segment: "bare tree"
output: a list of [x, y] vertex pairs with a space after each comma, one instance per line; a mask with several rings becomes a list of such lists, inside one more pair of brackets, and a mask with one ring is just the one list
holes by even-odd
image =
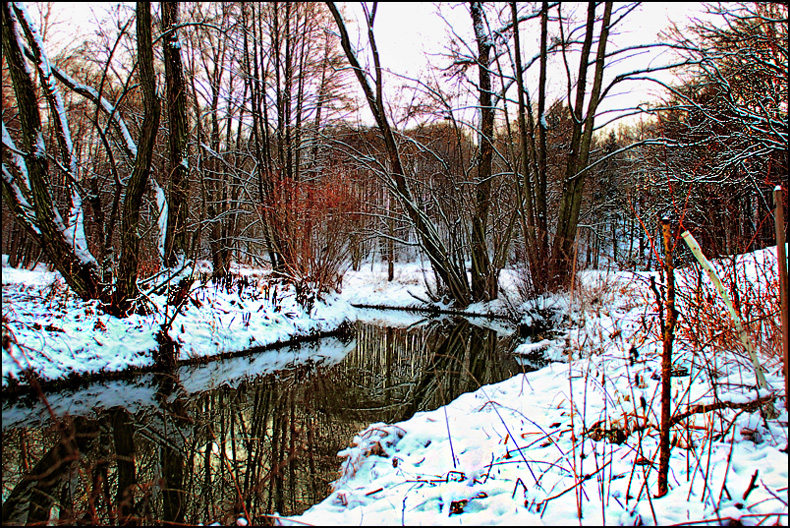
[[[159, 110], [156, 94], [149, 8], [147, 4], [138, 4], [138, 21], [137, 53], [145, 108], [144, 123], [138, 146], [134, 146], [134, 167], [126, 187], [122, 210], [122, 243], [115, 287], [111, 289], [102, 284], [99, 264], [88, 249], [84, 231], [84, 214], [67, 115], [53, 69], [43, 50], [43, 43], [24, 6], [18, 3], [5, 3], [2, 8], [4, 53], [12, 78], [14, 95], [20, 118], [21, 149], [17, 148], [10, 132], [3, 121], [3, 193], [5, 201], [31, 237], [35, 239], [75, 293], [84, 299], [101, 299], [112, 313], [121, 316], [128, 314], [137, 296], [137, 269], [139, 254], [139, 220], [142, 197], [147, 185], [155, 139], [158, 130]], [[42, 122], [35, 96], [37, 89], [24, 56], [25, 52], [31, 56], [48, 106], [56, 137], [57, 148], [53, 151], [48, 149], [43, 140]], [[65, 177], [70, 197], [68, 221], [64, 221], [52, 197], [49, 158], [53, 159], [57, 168]], [[92, 97], [101, 103], [101, 95], [93, 93]]]
[[[674, 30], [670, 33], [678, 51], [688, 61], [684, 82], [665, 86], [670, 94], [654, 109], [663, 116], [654, 133], [675, 141], [676, 147], [650, 159], [655, 184], [664, 194], [683, 197], [685, 224], [699, 235], [699, 242], [709, 255], [735, 254], [773, 243], [773, 233], [766, 219], [772, 210], [770, 193], [774, 186], [785, 181], [788, 169], [788, 144], [787, 105], [788, 91], [787, 7], [781, 4], [723, 4], [709, 9], [709, 22], [697, 22], [685, 31]], [[667, 187], [667, 181], [672, 181], [672, 190]]]
[[148, 181], [160, 116], [160, 106], [156, 90], [156, 79], [153, 62], [153, 51], [151, 27], [150, 3], [138, 2], [137, 7], [137, 49], [140, 84], [143, 96], [144, 112], [143, 123], [133, 170], [126, 187], [126, 193], [122, 209], [121, 226], [122, 241], [115, 287], [112, 298], [112, 310], [118, 315], [123, 315], [129, 312], [138, 293], [137, 284], [140, 238], [139, 224], [141, 203]]
[[179, 2], [162, 2], [163, 46], [167, 95], [167, 106], [169, 122], [169, 167], [170, 173], [169, 184], [170, 190], [168, 198], [168, 218], [164, 251], [164, 264], [170, 268], [182, 265], [187, 253], [188, 181], [189, 166], [188, 157], [187, 97], [178, 31], [179, 18], [178, 14]]
[[[638, 44], [608, 51], [609, 33], [639, 5], [628, 4], [614, 8], [613, 3], [603, 3], [603, 14], [597, 15], [597, 3], [587, 3], [586, 21], [576, 29], [567, 27], [572, 18], [564, 16], [561, 4], [550, 4], [543, 2], [540, 11], [540, 42], [538, 54], [522, 66], [516, 5], [511, 3], [511, 19], [517, 50], [514, 67], [518, 91], [520, 146], [523, 160], [524, 175], [519, 184], [521, 190], [522, 224], [532, 287], [538, 291], [566, 288], [570, 281], [586, 181], [601, 163], [643, 145], [665, 143], [664, 138], [644, 138], [613, 150], [605, 155], [591, 158], [600, 105], [616, 85], [633, 80], [653, 80], [651, 74], [688, 63], [685, 58], [675, 63], [650, 65], [615, 75], [605, 82], [605, 69], [622, 57], [672, 45], [661, 43]], [[560, 157], [562, 167], [558, 179], [559, 200], [556, 215], [550, 215], [549, 199], [552, 168], [559, 159], [552, 159], [548, 118], [554, 106], [546, 110], [546, 88], [549, 82], [546, 65], [551, 55], [559, 55], [565, 70], [565, 106], [570, 112], [570, 135], [565, 149], [567, 154]], [[539, 63], [538, 112], [533, 116], [529, 93], [524, 85], [523, 72], [535, 63]], [[556, 9], [559, 35], [548, 39], [549, 12]], [[571, 51], [580, 51], [576, 73], [571, 72]], [[630, 113], [644, 113], [644, 108], [631, 108]], [[620, 109], [620, 116], [630, 109]]]
[[[606, 2], [599, 36], [591, 92], [587, 93], [589, 55], [592, 47], [595, 19], [595, 3], [589, 3], [585, 34], [576, 82], [575, 102], [571, 107], [574, 118], [572, 139], [570, 145], [570, 154], [565, 175], [557, 228], [552, 249], [552, 275], [549, 282], [554, 286], [563, 286], [567, 283], [571, 269], [583, 188], [585, 179], [581, 171], [587, 166], [594, 127], [594, 120], [597, 108], [600, 102], [606, 54], [606, 46], [609, 33], [613, 2]], [[570, 106], [571, 94], [571, 79], [568, 78], [568, 100]], [[584, 108], [586, 98], [588, 102], [586, 112]]]
[[[400, 150], [385, 110], [383, 98], [383, 75], [374, 32], [376, 6], [371, 10], [365, 9], [368, 37], [374, 70], [371, 75], [363, 69], [351, 44], [345, 24], [341, 14], [333, 3], [327, 3], [340, 32], [341, 43], [350, 64], [364, 93], [383, 140], [389, 166], [380, 173], [406, 213], [418, 237], [420, 246], [427, 256], [438, 279], [439, 285], [448, 297], [464, 307], [472, 301], [471, 289], [463, 261], [451, 253], [439, 235], [436, 227], [415, 199], [408, 181], [406, 171], [401, 159]], [[369, 82], [369, 77], [373, 77], [373, 85]]]
[[[4, 3], [2, 7], [3, 55], [8, 65], [19, 114], [21, 149], [16, 146], [4, 120], [2, 126], [3, 156], [3, 193], [5, 201], [27, 232], [44, 250], [55, 267], [63, 272], [64, 277], [78, 296], [88, 299], [101, 297], [98, 263], [88, 251], [84, 236], [81, 200], [73, 179], [76, 171], [71, 154], [71, 137], [62, 100], [43, 50], [43, 44], [25, 8], [20, 4]], [[37, 75], [44, 88], [43, 92], [57, 129], [58, 147], [56, 153], [61, 161], [61, 168], [71, 177], [67, 179], [70, 190], [70, 216], [64, 221], [54, 202], [50, 190], [49, 165], [36, 93], [36, 85], [22, 52], [27, 45], [36, 59]]]
[[478, 51], [477, 64], [479, 75], [479, 108], [480, 114], [479, 139], [479, 156], [477, 161], [476, 202], [472, 225], [471, 262], [471, 301], [496, 299], [498, 291], [497, 271], [491, 269], [489, 258], [487, 240], [487, 225], [491, 199], [494, 128], [494, 112], [491, 81], [491, 53], [492, 43], [484, 22], [483, 8], [481, 2], [471, 2], [470, 9]]

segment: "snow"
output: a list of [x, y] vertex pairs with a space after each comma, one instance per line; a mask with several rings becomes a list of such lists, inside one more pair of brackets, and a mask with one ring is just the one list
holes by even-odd
[[541, 341], [533, 343], [524, 343], [520, 345], [515, 349], [514, 353], [520, 355], [529, 355], [545, 351], [551, 345], [551, 341], [546, 339], [541, 340]]
[[[84, 265], [90, 265], [96, 262], [88, 249], [84, 231], [84, 216], [81, 198], [76, 190], [72, 190], [68, 226], [64, 223], [57, 208], [52, 211], [52, 221], [55, 227], [63, 236], [66, 243], [73, 247], [74, 253]], [[9, 171], [4, 162], [2, 168], [3, 178], [9, 185], [14, 197], [24, 212], [23, 217], [31, 228], [36, 232], [40, 233], [37, 218], [26, 211], [33, 211], [27, 195], [31, 188], [31, 184], [26, 163], [19, 153], [3, 122], [2, 129], [2, 142], [10, 154], [10, 158], [22, 180], [22, 189], [13, 174]], [[35, 157], [46, 157], [46, 149], [42, 133], [38, 131], [36, 136]], [[65, 127], [63, 132], [69, 141], [68, 131]]]
[[[20, 50], [26, 49], [25, 41], [22, 36], [22, 30], [19, 26], [20, 24], [14, 9], [10, 9], [11, 21], [11, 26], [14, 37]], [[22, 67], [24, 70], [26, 75], [29, 77], [33, 74], [25, 61], [22, 61]], [[15, 7], [19, 7], [19, 3], [15, 3]]]
[[22, 177], [24, 183], [29, 190], [30, 187], [29, 176], [26, 165], [7, 129], [4, 122], [2, 122], [2, 142], [15, 168], [18, 170]]
[[48, 97], [57, 129], [62, 140], [68, 157], [68, 166], [73, 176], [77, 177], [77, 169], [76, 160], [72, 158], [73, 145], [64, 104], [61, 94], [56, 85], [48, 58], [44, 54], [44, 45], [36, 25], [32, 21], [30, 14], [22, 3], [15, 3], [15, 9], [19, 11], [27, 31], [33, 44], [33, 52], [38, 61], [38, 67], [43, 85], [45, 86], [49, 95]]
[[[355, 342], [345, 343], [336, 338], [325, 338], [316, 342], [306, 343], [299, 347], [288, 347], [196, 365], [184, 365], [177, 368], [175, 374], [182, 382], [180, 388], [186, 395], [195, 394], [223, 386], [236, 388], [244, 382], [255, 377], [280, 371], [310, 362], [317, 366], [330, 367], [343, 359], [353, 348]], [[129, 379], [96, 381], [76, 389], [53, 392], [47, 395], [48, 405], [58, 417], [68, 413], [73, 416], [86, 415], [121, 406], [133, 414], [143, 409], [157, 406], [156, 392], [161, 389], [161, 382], [156, 379], [154, 373], [144, 373]], [[2, 411], [2, 427], [36, 427], [47, 423], [50, 417], [48, 408], [38, 400], [31, 402], [26, 399], [20, 401], [4, 400]]]
[[41, 131], [37, 129], [36, 136], [35, 146], [31, 155], [37, 158], [46, 158], [46, 145]]
[[69, 223], [64, 232], [65, 239], [74, 247], [75, 253], [82, 263], [88, 264], [95, 262], [95, 259], [88, 249], [87, 241], [84, 230], [84, 215], [81, 198], [76, 190], [72, 190], [72, 201], [69, 218]]
[[158, 213], [158, 222], [157, 222], [159, 231], [158, 244], [158, 253], [161, 262], [164, 262], [166, 237], [168, 214], [168, 203], [163, 189], [152, 176], [149, 181], [155, 193]]
[[342, 292], [343, 298], [350, 303], [363, 305], [395, 307], [402, 308], [423, 306], [423, 304], [415, 295], [425, 299], [425, 288], [423, 284], [423, 272], [433, 286], [433, 273], [426, 261], [424, 266], [417, 262], [397, 263], [395, 267], [394, 281], [387, 281], [387, 264], [383, 262], [377, 262], [372, 264], [362, 265], [360, 270], [355, 272], [349, 271], [344, 278]]
[[[3, 274], [3, 318], [16, 344], [2, 352], [3, 387], [11, 380], [24, 383], [23, 369], [31, 368], [44, 380], [54, 380], [78, 374], [120, 371], [130, 367], [143, 368], [153, 365], [152, 351], [159, 346], [155, 338], [161, 324], [172, 317], [172, 308], [166, 307], [166, 295], [150, 294], [153, 313], [147, 316], [135, 315], [120, 319], [101, 312], [96, 301], [85, 302], [70, 293], [59, 273], [19, 270], [7, 267], [4, 259]], [[297, 304], [293, 287], [283, 285], [268, 287], [253, 280], [251, 285], [240, 293], [234, 288], [230, 293], [195, 283], [183, 311], [174, 317], [168, 333], [181, 346], [179, 359], [186, 360], [270, 345], [297, 337], [336, 330], [343, 322], [354, 319], [354, 308], [334, 294], [328, 295], [309, 310]]]
[[[582, 272], [582, 289], [574, 296], [536, 300], [531, 307], [564, 306], [576, 322], [585, 317], [585, 325], [572, 327], [565, 339], [520, 344], [516, 351], [527, 355], [546, 348], [548, 357], [567, 358], [567, 348], [573, 352], [573, 363], [557, 363], [463, 395], [448, 405], [395, 424], [376, 423], [357, 435], [352, 446], [340, 453], [345, 462], [329, 497], [300, 516], [279, 519], [282, 524], [446, 525], [463, 524], [543, 525], [606, 524], [668, 524], [704, 520], [717, 525], [734, 518], [746, 523], [787, 523], [787, 413], [781, 397], [774, 401], [779, 418], [767, 421], [757, 413], [723, 411], [723, 421], [712, 420], [712, 413], [698, 414], [689, 419], [689, 430], [676, 426], [672, 433], [679, 445], [687, 441], [682, 435], [691, 431], [694, 448], [674, 447], [670, 461], [669, 494], [656, 499], [660, 366], [660, 342], [641, 343], [638, 359], [631, 358], [627, 336], [636, 336], [645, 316], [646, 274]], [[723, 401], [737, 403], [750, 401], [765, 393], [741, 389], [756, 383], [752, 372], [735, 361], [725, 361], [726, 351], [717, 351], [718, 371], [714, 376], [685, 352], [678, 349], [676, 366], [691, 366], [691, 376], [673, 377], [674, 407], [685, 411], [688, 406]], [[386, 286], [384, 267], [377, 272], [361, 272], [372, 288], [348, 294], [356, 300], [411, 305], [409, 291], [419, 293], [402, 275], [398, 285]], [[739, 269], [756, 290], [764, 290], [775, 253], [774, 247], [738, 258]], [[598, 421], [611, 429], [627, 426], [630, 432], [622, 444], [589, 438]], [[776, 364], [766, 379], [772, 391], [780, 392], [784, 381]], [[579, 358], [578, 349], [585, 343], [599, 353]], [[743, 499], [755, 470], [760, 486]], [[689, 270], [678, 270], [679, 281], [692, 279]], [[583, 517], [577, 519], [577, 488]], [[594, 306], [583, 313], [577, 307], [587, 302]], [[589, 296], [604, 297], [592, 304]], [[351, 273], [351, 281], [362, 278]], [[413, 270], [407, 277], [420, 276]]]
[[[331, 496], [302, 515], [281, 521], [325, 525], [348, 524], [434, 524], [573, 525], [579, 522], [576, 516], [576, 496], [571, 489], [577, 480], [574, 474], [591, 476], [582, 483], [583, 524], [654, 522], [648, 500], [634, 501], [645, 479], [641, 468], [632, 475], [635, 459], [643, 456], [656, 462], [657, 436], [648, 432], [642, 439], [634, 432], [622, 446], [587, 440], [573, 448], [572, 436], [582, 437], [583, 412], [589, 425], [605, 417], [603, 387], [595, 381], [604, 375], [611, 395], [623, 396], [630, 393], [626, 359], [612, 355], [602, 356], [588, 365], [551, 364], [542, 370], [523, 375], [462, 395], [449, 405], [396, 424], [375, 423], [355, 437], [353, 446], [339, 453], [346, 459]], [[786, 429], [772, 422], [766, 429], [750, 415], [739, 417], [736, 429], [755, 428], [763, 430], [763, 442], [736, 441], [731, 456], [728, 440], [714, 441], [706, 454], [704, 447], [691, 457], [691, 471], [685, 471], [687, 450], [673, 449], [670, 493], [662, 499], [652, 499], [658, 525], [714, 517], [711, 501], [702, 502], [704, 472], [722, 516], [782, 512], [788, 509], [766, 491], [778, 492], [787, 485], [786, 455], [776, 449], [786, 442]], [[725, 479], [734, 498], [746, 490], [753, 469], [759, 469], [764, 487], [750, 495], [750, 509], [737, 509], [735, 500], [717, 499]], [[569, 390], [569, 375], [580, 380]], [[656, 472], [649, 466], [641, 467], [651, 473], [653, 484]], [[571, 408], [575, 408], [575, 424], [571, 425]], [[651, 394], [657, 382], [642, 391]], [[610, 409], [612, 420], [621, 419]], [[726, 473], [728, 456], [732, 461]]]
[[[18, 203], [22, 213], [21, 217], [28, 226], [36, 233], [41, 233], [36, 223], [35, 217], [33, 214], [33, 209], [27, 199], [27, 198], [20, 188], [14, 177], [10, 172], [4, 163], [2, 166], [2, 176], [4, 181], [10, 186], [14, 199]], [[25, 178], [26, 176], [26, 169], [24, 169]], [[22, 165], [23, 169], [26, 166]]]
[[[540, 323], [540, 317], [556, 317], [563, 330], [519, 345], [525, 361], [539, 351], [554, 361], [543, 368], [462, 395], [445, 406], [398, 423], [374, 423], [357, 434], [351, 445], [339, 453], [343, 464], [329, 497], [297, 516], [278, 518], [283, 525], [499, 524], [527, 525], [725, 523], [735, 520], [745, 524], [787, 524], [788, 435], [781, 362], [762, 356], [768, 389], [756, 391], [754, 373], [734, 335], [729, 348], [711, 344], [702, 352], [689, 349], [687, 340], [676, 340], [672, 408], [677, 413], [714, 402], [747, 403], [762, 395], [774, 395], [775, 416], [760, 416], [760, 412], [735, 408], [693, 414], [673, 428], [668, 495], [656, 497], [661, 342], [657, 332], [658, 315], [648, 281], [650, 273], [582, 271], [572, 293], [529, 301], [519, 306], [525, 325]], [[199, 357], [284, 340], [292, 336], [333, 329], [345, 320], [380, 320], [382, 311], [354, 309], [351, 304], [415, 307], [425, 295], [424, 277], [432, 277], [419, 263], [396, 263], [396, 281], [386, 281], [386, 264], [367, 264], [358, 271], [347, 271], [341, 294], [327, 295], [310, 310], [299, 306], [290, 287], [267, 285], [259, 271], [235, 266], [253, 285], [243, 291], [220, 292], [196, 283], [184, 312], [175, 317], [169, 334], [182, 344], [181, 358]], [[123, 369], [126, 365], [149, 366], [154, 333], [166, 316], [163, 297], [152, 295], [154, 315], [115, 319], [70, 295], [57, 272], [12, 269], [3, 258], [3, 325], [17, 341], [3, 352], [3, 384], [20, 377], [20, 366], [32, 367], [46, 380], [73, 373]], [[277, 350], [205, 364], [180, 367], [179, 377], [188, 392], [223, 384], [235, 384], [245, 377], [313, 359], [333, 364], [349, 352], [338, 339], [319, 349]], [[115, 382], [100, 382], [50, 400], [56, 413], [116, 404], [119, 398], [141, 406], [153, 398], [154, 384], [144, 374], [123, 395]], [[734, 258], [735, 269], [753, 295], [774, 295], [775, 247]], [[3, 423], [26, 423], [32, 412], [4, 404]], [[398, 326], [420, 324], [423, 316], [410, 312], [397, 312]], [[676, 270], [678, 287], [698, 280], [693, 268]], [[516, 275], [506, 270], [499, 283], [511, 293]], [[731, 278], [733, 269], [726, 259], [713, 264], [722, 275]], [[677, 298], [682, 322], [689, 316], [688, 298]], [[726, 316], [726, 307], [712, 296], [712, 307]], [[495, 304], [474, 306], [475, 311], [501, 309]], [[715, 294], [711, 284], [702, 282], [703, 295]], [[40, 407], [31, 414], [43, 418], [46, 411]]]
[[116, 107], [109, 102], [105, 97], [100, 97], [100, 94], [93, 88], [87, 85], [81, 83], [71, 77], [66, 73], [55, 66], [51, 64], [51, 68], [58, 78], [73, 90], [99, 104], [104, 111], [115, 123], [124, 140], [124, 146], [128, 155], [132, 158], [136, 157], [137, 153], [137, 147], [129, 132], [128, 128], [120, 114], [116, 111]]

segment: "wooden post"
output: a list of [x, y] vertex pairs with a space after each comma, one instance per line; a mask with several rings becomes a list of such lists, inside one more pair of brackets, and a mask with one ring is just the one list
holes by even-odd
[[670, 443], [671, 389], [672, 352], [675, 325], [677, 320], [675, 308], [675, 290], [672, 257], [672, 243], [671, 228], [669, 218], [665, 217], [661, 221], [664, 246], [664, 265], [666, 273], [666, 321], [663, 329], [663, 346], [661, 384], [661, 421], [659, 435], [659, 446], [658, 497], [666, 495], [668, 491], [668, 473], [671, 448]]
[[776, 186], [773, 193], [775, 204], [775, 224], [777, 247], [777, 256], [780, 296], [782, 339], [783, 358], [784, 362], [785, 392], [786, 393], [785, 408], [788, 409], [788, 336], [789, 331], [788, 324], [788, 286], [787, 257], [785, 245], [786, 241], [784, 229], [784, 217], [783, 208], [782, 191], [780, 186]]
[[710, 262], [705, 256], [695, 238], [688, 231], [684, 231], [681, 236], [685, 241], [697, 260], [708, 275], [725, 304], [743, 345], [749, 355], [753, 365], [757, 382], [758, 388], [767, 388], [767, 384], [753, 344], [750, 336], [735, 308], [731, 299]]

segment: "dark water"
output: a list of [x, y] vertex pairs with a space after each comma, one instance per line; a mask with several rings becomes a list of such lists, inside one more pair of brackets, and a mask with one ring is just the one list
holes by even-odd
[[[146, 375], [127, 382], [107, 382], [73, 392], [47, 395], [52, 413], [39, 402], [3, 402], [3, 523], [80, 522], [104, 524], [139, 523], [230, 523], [242, 514], [256, 524], [266, 524], [271, 513], [297, 514], [327, 496], [341, 462], [336, 453], [349, 445], [355, 434], [374, 421], [392, 422], [406, 419], [418, 411], [434, 409], [481, 385], [500, 381], [525, 370], [511, 353], [516, 344], [513, 335], [457, 318], [431, 321], [404, 328], [358, 321], [356, 338], [347, 343], [332, 338], [293, 349], [182, 369], [170, 375]], [[278, 361], [291, 360], [284, 370], [261, 374], [273, 361], [266, 354], [279, 354]]]

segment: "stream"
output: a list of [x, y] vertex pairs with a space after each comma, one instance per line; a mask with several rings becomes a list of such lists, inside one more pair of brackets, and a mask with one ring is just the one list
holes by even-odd
[[396, 422], [449, 403], [459, 395], [536, 368], [511, 353], [519, 341], [515, 327], [506, 323], [447, 316], [427, 319], [413, 313], [360, 309], [355, 338], [334, 338], [198, 365], [183, 366], [168, 374], [143, 373], [130, 379], [97, 382], [75, 389], [46, 394], [47, 406], [34, 396], [4, 399], [2, 417], [3, 523], [97, 523], [101, 524], [212, 523], [232, 524], [243, 514], [254, 524], [269, 524], [271, 514], [296, 515], [327, 496], [342, 464], [337, 452], [349, 446], [355, 435], [374, 422]]

